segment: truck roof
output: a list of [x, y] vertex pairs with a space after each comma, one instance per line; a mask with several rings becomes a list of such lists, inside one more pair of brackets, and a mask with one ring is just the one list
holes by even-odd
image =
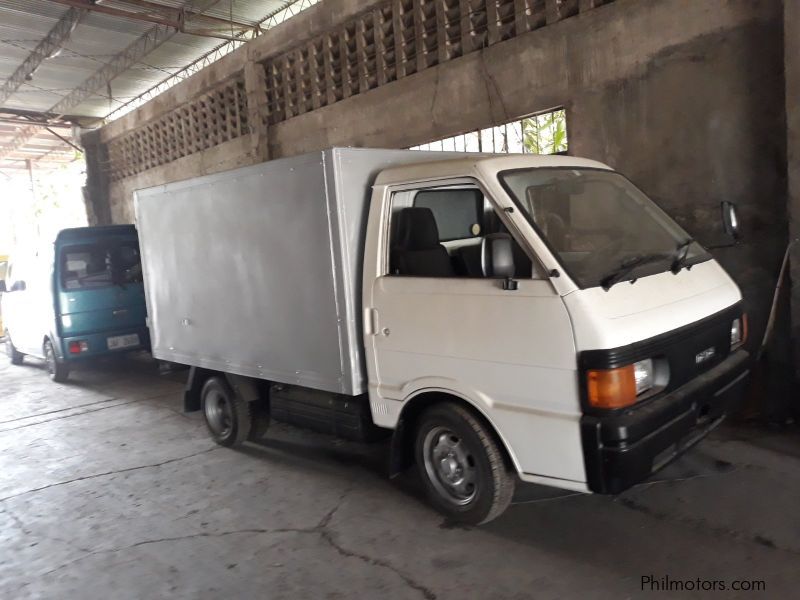
[[476, 172], [486, 173], [517, 169], [532, 168], [574, 167], [613, 170], [609, 166], [594, 160], [564, 155], [504, 154], [464, 153], [463, 157], [455, 158], [431, 159], [440, 152], [433, 151], [429, 152], [421, 152], [421, 162], [386, 168], [376, 179], [376, 185], [382, 185], [406, 182], [411, 178], [420, 179], [464, 176]]
[[77, 241], [107, 236], [136, 236], [136, 229], [134, 225], [130, 224], [88, 227], [72, 228], [61, 230], [56, 237], [56, 242]]

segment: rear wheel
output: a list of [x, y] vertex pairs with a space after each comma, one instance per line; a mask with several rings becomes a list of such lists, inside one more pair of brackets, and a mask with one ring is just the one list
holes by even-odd
[[54, 348], [50, 340], [46, 340], [43, 347], [44, 353], [50, 379], [56, 382], [64, 382], [68, 379], [69, 371], [69, 366], [57, 358]]
[[10, 334], [6, 330], [5, 335], [6, 340], [5, 343], [6, 352], [12, 365], [20, 365], [23, 363], [24, 355], [16, 349], [11, 339]]
[[223, 446], [232, 447], [240, 445], [247, 440], [252, 428], [252, 422], [251, 407], [249, 403], [238, 396], [231, 388], [223, 377], [214, 376], [208, 379], [201, 390], [201, 403], [207, 427], [212, 438], [215, 442]]
[[473, 524], [481, 524], [492, 520], [505, 511], [512, 499], [516, 480], [515, 476], [507, 466], [503, 452], [488, 427], [469, 410], [455, 403], [442, 403], [427, 409], [420, 417], [415, 444], [416, 463], [430, 500], [438, 509], [453, 520]]

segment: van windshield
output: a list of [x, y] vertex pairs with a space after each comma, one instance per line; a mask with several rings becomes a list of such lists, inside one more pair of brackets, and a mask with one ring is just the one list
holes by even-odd
[[64, 290], [96, 289], [116, 285], [123, 287], [128, 284], [143, 282], [138, 242], [133, 241], [117, 242], [77, 245], [65, 247], [61, 253], [61, 285]]
[[612, 171], [587, 168], [534, 168], [502, 172], [499, 176], [502, 184], [560, 261], [564, 268], [581, 288], [601, 286], [608, 287], [618, 282], [688, 266], [711, 259], [710, 255], [681, 228], [626, 178]]

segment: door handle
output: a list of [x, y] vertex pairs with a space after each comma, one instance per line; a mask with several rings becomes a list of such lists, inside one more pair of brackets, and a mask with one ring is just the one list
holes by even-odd
[[366, 335], [377, 335], [378, 333], [377, 326], [378, 328], [378, 313], [376, 309], [372, 308], [364, 308], [364, 331]]

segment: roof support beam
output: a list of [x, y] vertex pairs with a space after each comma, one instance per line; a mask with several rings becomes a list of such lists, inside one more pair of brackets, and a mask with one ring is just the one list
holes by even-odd
[[[157, 24], [98, 70], [68, 95], [62, 99], [47, 112], [52, 113], [60, 117], [66, 114], [98, 91], [105, 88], [113, 79], [126, 70], [143, 59], [147, 55], [176, 34], [176, 29]], [[32, 125], [27, 127], [20, 129], [11, 141], [0, 148], [0, 160], [22, 147], [39, 129], [37, 125]], [[194, 4], [195, 10], [201, 12], [216, 4], [220, 0], [197, 0]]]
[[[229, 40], [234, 38], [233, 34], [239, 32], [257, 34], [257, 26], [205, 15], [194, 10], [164, 6], [148, 0], [119, 0], [145, 10], [128, 9], [108, 6], [104, 4], [97, 4], [90, 0], [48, 0], [52, 2], [79, 9], [92, 11], [128, 19], [142, 21], [173, 28], [183, 33]], [[195, 22], [204, 27], [196, 27], [192, 26]]]
[[0, 108], [6, 101], [24, 82], [28, 80], [43, 61], [58, 51], [69, 37], [79, 22], [88, 14], [86, 10], [72, 8], [65, 13], [16, 70], [4, 83], [0, 91]]
[[27, 126], [35, 124], [40, 127], [52, 127], [66, 129], [71, 129], [72, 125], [63, 122], [57, 123], [49, 123], [45, 121], [40, 122], [31, 120], [0, 116], [0, 123], [19, 126]]

